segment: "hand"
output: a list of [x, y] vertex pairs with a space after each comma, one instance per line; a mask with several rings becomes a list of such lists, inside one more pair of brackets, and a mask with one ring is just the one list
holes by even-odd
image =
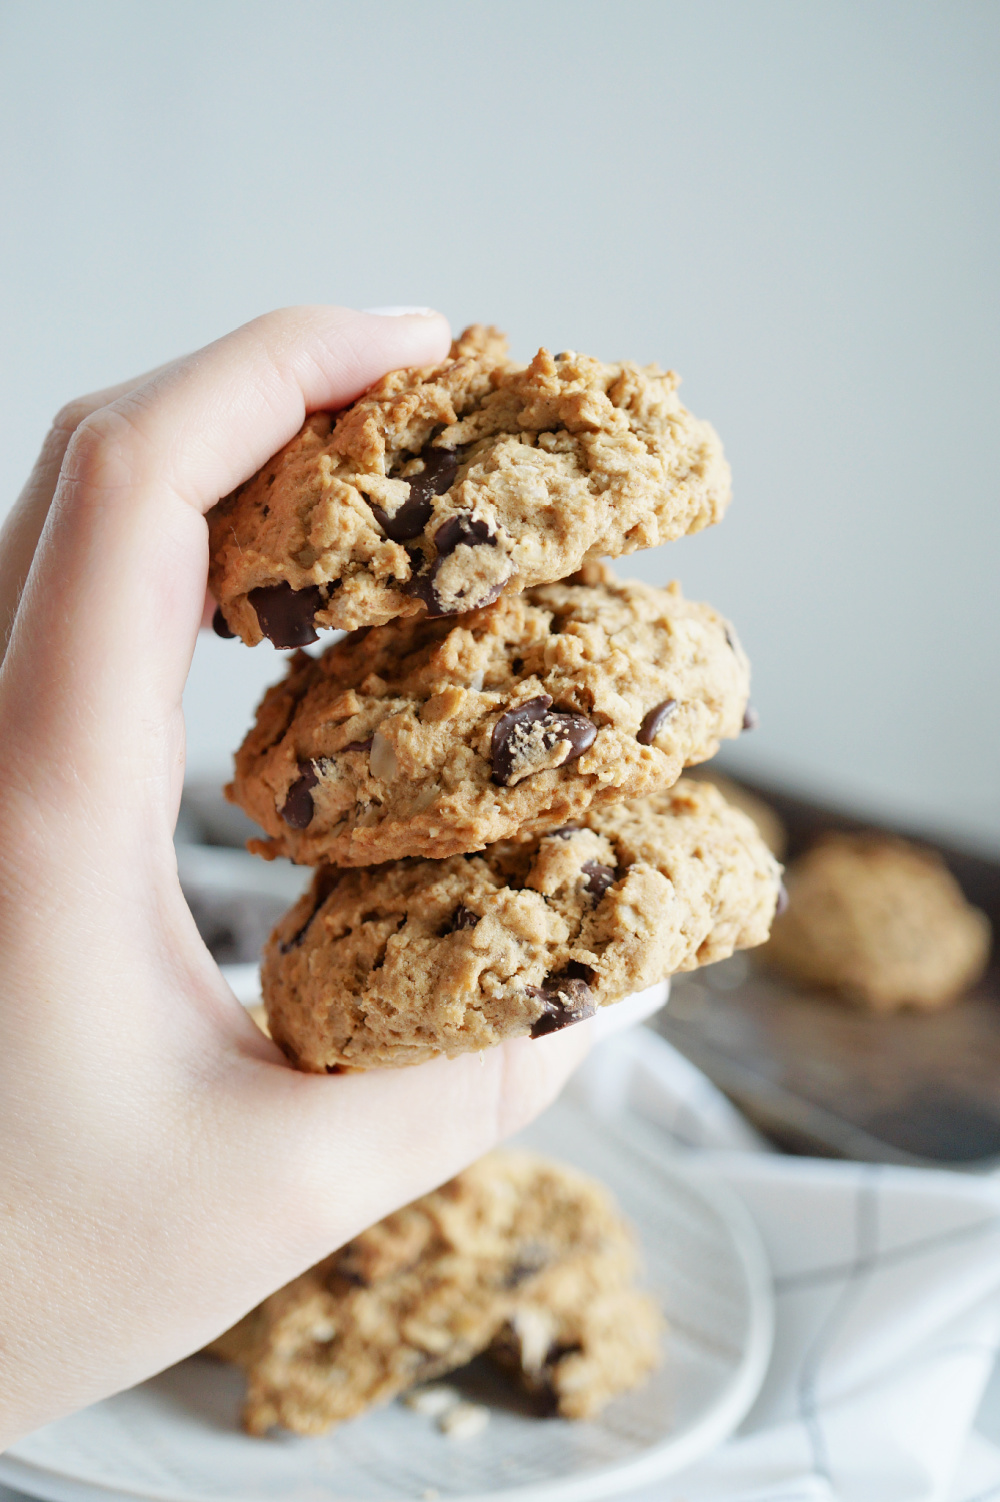
[[439, 315], [381, 317], [321, 306], [272, 314], [145, 378], [73, 404], [58, 417], [31, 479], [0, 540], [0, 619], [7, 641], [0, 682], [0, 1447], [67, 1411], [136, 1382], [202, 1346], [269, 1293], [385, 1214], [454, 1174], [547, 1105], [587, 1045], [588, 1027], [412, 1069], [324, 1079], [294, 1072], [245, 1015], [200, 939], [179, 888], [172, 839], [185, 762], [181, 695], [202, 613], [207, 565], [206, 511], [294, 435], [308, 410], [346, 404], [389, 368], [435, 362], [448, 352], [448, 327]]

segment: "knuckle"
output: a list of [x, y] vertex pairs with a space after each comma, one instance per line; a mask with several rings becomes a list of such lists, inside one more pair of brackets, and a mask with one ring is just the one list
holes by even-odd
[[95, 485], [120, 483], [128, 467], [124, 451], [134, 433], [134, 425], [127, 415], [114, 407], [107, 406], [87, 412], [75, 426], [69, 439], [63, 466], [63, 476], [72, 481]]

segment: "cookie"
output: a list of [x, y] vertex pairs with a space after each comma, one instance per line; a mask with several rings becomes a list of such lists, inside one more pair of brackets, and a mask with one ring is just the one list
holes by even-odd
[[905, 1007], [932, 1009], [952, 1003], [979, 978], [987, 963], [991, 939], [989, 919], [967, 903], [957, 882], [934, 852], [885, 836], [834, 834], [827, 837], [792, 865], [787, 876], [789, 907], [777, 921], [763, 957], [785, 975], [806, 986], [836, 990], [846, 999], [880, 1012]]
[[710, 606], [686, 602], [678, 589], [619, 582], [605, 566], [591, 565], [572, 580], [535, 588], [454, 620], [401, 620], [341, 640], [316, 660], [303, 653], [292, 659], [286, 679], [268, 692], [236, 760], [235, 780], [226, 791], [271, 837], [249, 847], [268, 857], [285, 855], [302, 864], [367, 865], [414, 855], [441, 858], [578, 819], [591, 806], [638, 796], [675, 781], [685, 766], [713, 756], [721, 738], [740, 734], [748, 692], [749, 665], [729, 626]]
[[741, 783], [734, 781], [711, 766], [694, 768], [690, 774], [698, 780], [710, 782], [720, 791], [730, 806], [738, 808], [750, 817], [774, 856], [779, 860], [783, 859], [788, 843], [787, 830], [775, 809], [756, 794], [751, 792]]
[[248, 1380], [242, 1421], [247, 1432], [260, 1436], [277, 1424], [302, 1435], [318, 1435], [421, 1382], [454, 1370], [496, 1343], [499, 1360], [522, 1371], [528, 1384], [566, 1417], [590, 1417], [616, 1394], [636, 1385], [659, 1361], [663, 1319], [653, 1301], [634, 1287], [636, 1257], [633, 1238], [605, 1189], [573, 1170], [528, 1154], [506, 1151], [487, 1156], [442, 1187], [392, 1215], [270, 1297], [209, 1349], [242, 1367]]
[[317, 626], [351, 629], [405, 616], [462, 612], [492, 602], [499, 594], [564, 577], [589, 560], [654, 546], [719, 521], [730, 498], [730, 476], [716, 434], [679, 404], [675, 373], [541, 349], [526, 369], [508, 359], [502, 334], [476, 325], [464, 332], [441, 367], [394, 371], [341, 414], [313, 413], [297, 436], [244, 485], [210, 512], [210, 586], [220, 606], [222, 634], [237, 634], [251, 646], [267, 636], [279, 647], [303, 646], [315, 640]]
[[476, 855], [441, 860], [411, 859], [362, 870], [322, 868], [264, 947], [262, 986], [271, 1036], [298, 1067], [314, 1072], [394, 1067], [486, 1048], [512, 1037], [546, 1035], [679, 971], [714, 962], [765, 940], [778, 898], [780, 870], [747, 816], [730, 808], [712, 785], [682, 780], [673, 788], [638, 801], [593, 806], [573, 825], [526, 841], [497, 843]]

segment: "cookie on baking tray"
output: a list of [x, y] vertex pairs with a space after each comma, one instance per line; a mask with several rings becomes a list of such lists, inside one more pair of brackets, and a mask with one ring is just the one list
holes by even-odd
[[721, 739], [741, 733], [749, 688], [748, 662], [726, 621], [709, 606], [686, 601], [675, 584], [666, 589], [621, 580], [597, 563], [567, 581], [533, 588], [456, 619], [405, 619], [342, 639], [316, 660], [303, 653], [292, 659], [285, 680], [269, 690], [236, 760], [235, 779], [226, 792], [269, 834], [250, 849], [307, 864], [367, 865], [413, 855], [441, 858], [578, 819], [592, 806], [639, 796], [673, 783], [687, 765], [712, 757]]
[[761, 956], [792, 979], [807, 986], [835, 990], [847, 999], [877, 1011], [891, 1011], [903, 1007], [934, 1009], [955, 1001], [981, 976], [990, 954], [991, 930], [987, 916], [969, 905], [943, 860], [934, 852], [882, 834], [830, 834], [794, 863], [787, 872], [788, 909], [776, 920], [770, 942]]
[[715, 432], [679, 404], [674, 372], [541, 349], [527, 368], [510, 361], [502, 334], [475, 324], [454, 341], [449, 359], [437, 367], [393, 371], [340, 414], [314, 413], [291, 443], [210, 513], [210, 586], [220, 606], [222, 634], [237, 634], [251, 646], [267, 635], [278, 647], [303, 646], [316, 639], [316, 626], [355, 629], [399, 617], [467, 611], [529, 586], [565, 577], [585, 561], [651, 547], [720, 520], [730, 497], [730, 475]]
[[636, 1254], [631, 1234], [605, 1188], [574, 1170], [524, 1152], [501, 1151], [483, 1158], [442, 1187], [396, 1212], [268, 1298], [208, 1349], [245, 1369], [247, 1384], [242, 1423], [250, 1434], [261, 1435], [277, 1424], [303, 1435], [318, 1435], [421, 1382], [451, 1372], [487, 1349], [547, 1400], [548, 1409], [570, 1418], [591, 1418], [612, 1397], [638, 1384], [659, 1363], [663, 1318], [653, 1300], [635, 1286]]
[[592, 806], [576, 824], [523, 841], [494, 844], [476, 855], [399, 861], [369, 869], [320, 868], [310, 888], [279, 924], [264, 950], [262, 986], [271, 1036], [299, 1068], [315, 1072], [395, 1067], [492, 1046], [510, 1037], [546, 1035], [679, 971], [714, 962], [765, 940], [778, 898], [781, 870], [748, 817], [727, 805], [713, 785], [683, 780], [670, 789], [636, 801]]

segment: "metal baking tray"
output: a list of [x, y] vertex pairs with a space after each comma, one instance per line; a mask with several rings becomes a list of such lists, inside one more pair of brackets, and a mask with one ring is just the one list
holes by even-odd
[[[787, 1151], [911, 1165], [993, 1169], [1000, 1165], [1000, 973], [996, 952], [984, 980], [955, 1006], [929, 1013], [869, 1014], [830, 997], [797, 988], [768, 971], [759, 952], [742, 955], [674, 980], [670, 1004], [651, 1024], [717, 1084], [771, 1140]], [[824, 830], [874, 828], [837, 811], [789, 797], [763, 785], [745, 785], [774, 808], [789, 830], [789, 860]], [[1000, 936], [1000, 864], [936, 845], [971, 901], [987, 913]], [[933, 842], [897, 828], [890, 831], [928, 845]]]

